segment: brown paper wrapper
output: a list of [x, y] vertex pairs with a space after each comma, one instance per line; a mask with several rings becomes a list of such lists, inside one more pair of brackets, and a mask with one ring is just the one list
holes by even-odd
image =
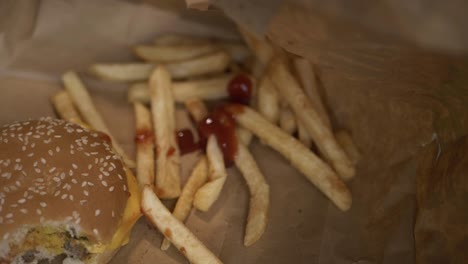
[[[353, 208], [346, 213], [340, 212], [318, 191], [277, 153], [255, 141], [250, 148], [271, 186], [271, 207], [267, 229], [262, 239], [247, 249], [242, 244], [248, 207], [248, 190], [240, 174], [234, 169], [229, 169], [229, 176], [220, 199], [208, 213], [192, 212], [186, 224], [224, 263], [413, 263], [447, 262], [459, 263], [464, 260], [467, 234], [466, 195], [466, 139], [460, 139], [468, 132], [468, 74], [467, 60], [414, 48], [419, 44], [404, 37], [391, 37], [374, 34], [381, 29], [362, 31], [370, 34], [355, 35], [363, 30], [346, 20], [335, 19], [323, 9], [311, 9], [312, 4], [294, 0], [285, 5], [282, 1], [236, 1], [236, 6], [228, 6], [228, 1], [213, 1], [213, 5], [256, 33], [266, 32], [270, 39], [287, 50], [311, 59], [319, 71], [320, 87], [335, 127], [349, 130], [363, 155], [355, 179], [349, 185], [353, 195]], [[239, 38], [232, 23], [216, 11], [201, 12], [186, 10], [184, 2], [160, 1], [66, 1], [44, 0], [37, 4], [27, 1], [5, 1], [3, 5], [12, 7], [10, 15], [0, 17], [0, 124], [55, 114], [48, 102], [50, 96], [61, 88], [59, 75], [69, 69], [80, 71], [98, 107], [117, 139], [129, 153], [134, 153], [132, 108], [126, 101], [127, 85], [102, 82], [87, 76], [84, 70], [93, 62], [114, 62], [135, 60], [128, 49], [131, 44], [149, 42], [159, 33], [175, 32], [231, 38]], [[184, 257], [172, 247], [166, 253], [158, 249], [163, 237], [142, 218], [133, 230], [130, 242], [120, 250], [111, 263], [185, 263]], [[183, 176], [187, 176], [196, 159], [196, 153], [183, 158]]]

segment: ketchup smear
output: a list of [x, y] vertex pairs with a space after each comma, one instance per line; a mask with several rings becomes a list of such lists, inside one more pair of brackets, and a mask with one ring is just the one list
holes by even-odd
[[150, 142], [153, 140], [153, 133], [148, 129], [141, 129], [137, 130], [135, 135], [134, 140], [137, 144], [143, 143]]
[[252, 82], [248, 76], [244, 74], [238, 74], [232, 78], [228, 84], [227, 91], [228, 89], [229, 98], [231, 102], [248, 105], [251, 97], [252, 91]]
[[195, 142], [195, 140], [192, 131], [189, 129], [183, 129], [178, 131], [177, 130], [176, 136], [177, 134], [177, 141], [181, 155], [183, 155], [197, 150], [201, 148], [201, 146], [199, 142]]
[[222, 106], [216, 108], [203, 120], [198, 124], [198, 129], [200, 134], [202, 146], [206, 146], [207, 138], [211, 135], [215, 135], [218, 143], [223, 153], [224, 158], [226, 167], [233, 166], [234, 157], [237, 151], [236, 124], [234, 119]]

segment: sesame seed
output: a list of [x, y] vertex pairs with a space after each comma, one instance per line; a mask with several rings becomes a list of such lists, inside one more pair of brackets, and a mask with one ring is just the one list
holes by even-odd
[[88, 166], [88, 170], [91, 170], [92, 166], [92, 164], [89, 164]]
[[86, 173], [81, 173], [82, 176], [88, 176], [90, 174]]
[[123, 178], [121, 174], [118, 174], [118, 178], [121, 180], [123, 180]]
[[13, 217], [13, 214], [12, 213], [8, 213], [5, 217], [8, 219]]
[[61, 181], [62, 180], [58, 177], [53, 177], [53, 181], [57, 182], [57, 183]]
[[98, 208], [95, 212], [95, 216], [96, 216], [100, 215], [100, 211], [101, 212]]
[[61, 194], [59, 193], [62, 191], [59, 190], [54, 193], [54, 197], [56, 197]]
[[48, 150], [48, 154], [51, 156], [53, 156], [53, 151], [52, 150]]
[[36, 160], [33, 164], [33, 167], [36, 167], [38, 163]]
[[78, 183], [76, 179], [73, 178], [71, 181], [73, 184], [77, 184]]
[[86, 181], [83, 181], [81, 185], [81, 187], [85, 187], [87, 183]]
[[89, 196], [89, 192], [85, 190], [84, 189], [83, 193], [85, 196]]
[[37, 173], [41, 173], [41, 170], [39, 168], [35, 168], [35, 172]]
[[69, 172], [69, 176], [72, 176], [73, 175], [73, 171], [71, 169]]
[[31, 157], [35, 154], [34, 153], [30, 153], [26, 156]]
[[60, 147], [58, 145], [56, 148], [56, 152], [59, 153], [60, 151]]
[[90, 186], [94, 186], [94, 184], [93, 183], [88, 181], [87, 184]]
[[73, 163], [72, 166], [75, 170], [76, 169], [79, 167], [77, 165]]
[[86, 200], [80, 200], [80, 205], [82, 205], [88, 201]]
[[126, 191], [127, 191], [127, 186], [125, 185], [123, 185], [123, 190]]
[[56, 167], [52, 167], [49, 171], [49, 173], [51, 173], [55, 171], [56, 169]]
[[101, 182], [103, 186], [107, 187], [108, 186], [107, 182], [103, 180], [102, 182]]
[[60, 175], [60, 177], [62, 180], [65, 179], [66, 175], [65, 172], [62, 172]]
[[75, 221], [76, 224], [79, 224], [81, 220], [81, 218], [77, 218]]
[[70, 195], [69, 198], [69, 200], [73, 201], [74, 200], [74, 196], [72, 195]]
[[113, 209], [111, 213], [112, 217], [115, 217], [115, 213]]
[[68, 196], [68, 194], [63, 194], [61, 197], [62, 200], [66, 199]]
[[47, 207], [47, 204], [44, 202], [40, 202], [40, 206], [43, 207]]
[[102, 172], [105, 176], [109, 176], [110, 174], [108, 172], [104, 171]]
[[23, 208], [19, 210], [21, 211], [20, 212], [24, 214], [27, 214], [28, 210], [27, 212], [27, 209]]
[[37, 143], [33, 143], [29, 146], [32, 148], [34, 148], [36, 144]]
[[46, 164], [46, 160], [43, 158], [39, 159], [41, 160], [41, 163]]
[[41, 213], [43, 212], [39, 209], [36, 209], [36, 213], [39, 215], [43, 214]]
[[21, 147], [22, 151], [26, 151], [26, 146], [23, 146]]
[[19, 199], [17, 202], [21, 204], [24, 204], [26, 201], [26, 199], [22, 198], [23, 199]]
[[100, 234], [99, 233], [97, 229], [93, 229], [93, 233], [96, 235]]
[[16, 204], [11, 204], [10, 207], [15, 208], [19, 206]]
[[114, 186], [112, 186], [109, 188], [109, 192], [113, 192], [114, 188]]
[[21, 162], [21, 160], [22, 159], [18, 158], [15, 160], [17, 163]]

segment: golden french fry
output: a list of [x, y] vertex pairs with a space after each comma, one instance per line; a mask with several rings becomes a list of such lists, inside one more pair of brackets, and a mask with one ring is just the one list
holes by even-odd
[[197, 123], [202, 121], [208, 114], [208, 110], [203, 102], [199, 99], [195, 97], [186, 101], [185, 100], [185, 105], [188, 111], [194, 120]]
[[51, 101], [57, 113], [62, 119], [75, 123], [82, 125], [84, 122], [77, 111], [74, 106], [71, 98], [66, 90], [61, 90], [55, 94], [51, 97]]
[[64, 84], [65, 88], [69, 94], [74, 104], [78, 109], [81, 114], [87, 123], [95, 129], [102, 132], [107, 134], [110, 138], [114, 149], [122, 158], [128, 167], [133, 168], [135, 167], [135, 163], [124, 151], [115, 138], [110, 132], [102, 117], [96, 108], [88, 91], [75, 72], [67, 72], [62, 76], [62, 80]]
[[341, 130], [337, 132], [336, 131], [335, 136], [337, 141], [344, 150], [353, 164], [357, 164], [361, 157], [360, 151], [358, 149], [351, 136], [348, 132], [344, 130]]
[[178, 146], [176, 141], [175, 110], [175, 103], [172, 96], [171, 79], [169, 72], [164, 67], [160, 66], [155, 69], [150, 78], [149, 83], [149, 88], [151, 100], [151, 110], [153, 118], [154, 130], [157, 156], [156, 163], [156, 192], [159, 198], [177, 198], [180, 194], [180, 155]]
[[[197, 163], [192, 172], [181, 192], [181, 194], [178, 199], [172, 214], [178, 220], [183, 223], [189, 215], [191, 209], [195, 194], [200, 187], [206, 182], [208, 175], [208, 163], [206, 157], [203, 155]], [[170, 241], [165, 238], [162, 243], [161, 248], [163, 250], [167, 250], [170, 246]]]
[[136, 135], [135, 133], [136, 149], [136, 173], [138, 182], [140, 186], [150, 185], [150, 186], [154, 187], [154, 138], [152, 126], [151, 121], [151, 111], [142, 104], [136, 101], [134, 104]]
[[331, 168], [295, 138], [286, 133], [276, 126], [268, 121], [255, 111], [249, 107], [235, 104], [231, 104], [224, 108], [231, 113], [239, 124], [249, 130], [265, 143], [283, 155], [296, 168], [301, 172], [340, 209], [345, 211], [350, 208], [352, 201], [351, 194], [345, 185]]
[[220, 47], [215, 44], [205, 43], [207, 44], [191, 45], [172, 45], [168, 46], [162, 45], [138, 45], [133, 48], [133, 50], [136, 56], [146, 61], [152, 62], [163, 63], [180, 61], [192, 59], [200, 56], [215, 52], [220, 50]]
[[286, 106], [281, 108], [281, 111], [279, 117], [279, 126], [287, 133], [291, 135], [292, 135], [296, 132], [297, 128], [296, 118], [291, 110], [288, 106]]
[[207, 155], [209, 163], [209, 181], [199, 188], [195, 195], [194, 202], [194, 207], [202, 211], [207, 211], [218, 198], [226, 180], [227, 176], [226, 168], [225, 168], [223, 155], [220, 148], [214, 135], [211, 135], [208, 139], [206, 150]]
[[253, 52], [257, 60], [254, 64], [253, 71], [253, 75], [257, 78], [263, 75], [270, 61], [273, 57], [275, 52], [273, 48], [266, 39], [257, 37], [244, 28], [239, 27], [239, 30], [247, 44]]
[[153, 42], [157, 45], [193, 45], [200, 44], [211, 43], [213, 42], [211, 39], [203, 38], [204, 37], [186, 35], [178, 34], [167, 33], [157, 37]]
[[[215, 100], [227, 98], [228, 96], [227, 86], [233, 76], [230, 74], [229, 74], [207, 79], [186, 81], [173, 82], [172, 89], [174, 100], [178, 102], [183, 102], [192, 98], [200, 98], [206, 100]], [[131, 102], [136, 101], [145, 102], [149, 102], [149, 98], [148, 85], [145, 83], [136, 83], [129, 88], [128, 95], [128, 100]]]
[[262, 114], [266, 119], [275, 124], [277, 123], [280, 118], [280, 100], [279, 95], [270, 78], [268, 75], [264, 75], [262, 79], [258, 88], [257, 99], [257, 104], [256, 106], [260, 114]]
[[245, 235], [244, 240], [244, 245], [249, 246], [256, 242], [261, 237], [265, 230], [267, 222], [269, 203], [269, 186], [250, 152], [244, 144], [238, 142], [237, 152], [234, 161], [237, 167], [242, 174], [249, 188], [250, 194], [250, 202]]
[[173, 216], [158, 198], [149, 186], [145, 186], [142, 195], [142, 211], [151, 222], [169, 241], [173, 243], [176, 247], [191, 263], [198, 264], [213, 264], [222, 263], [187, 227]]
[[[184, 61], [168, 63], [164, 64], [166, 68], [174, 79], [179, 79], [199, 76], [209, 74], [215, 74], [223, 72], [229, 65], [230, 61], [229, 55], [222, 51], [221, 51]], [[130, 81], [136, 81], [147, 80], [157, 65], [150, 63], [112, 63], [110, 64], [95, 64], [91, 65], [90, 72], [101, 79], [112, 81], [119, 81], [123, 82]]]
[[246, 146], [248, 146], [253, 138], [253, 136], [251, 132], [250, 131], [240, 127], [239, 126], [236, 130], [236, 135], [237, 139], [241, 142]]
[[136, 81], [147, 80], [150, 75], [156, 66], [156, 65], [149, 63], [110, 63], [108, 64], [102, 63], [91, 65], [89, 70], [92, 74], [101, 79], [111, 81], [125, 82], [130, 81]]
[[337, 143], [332, 132], [324, 123], [295, 79], [281, 60], [274, 60], [271, 66], [271, 77], [280, 95], [288, 104], [298, 119], [304, 126], [327, 161], [329, 161], [337, 172], [344, 180], [348, 180], [354, 177], [355, 169], [353, 165], [342, 148]]
[[166, 66], [172, 77], [176, 79], [183, 78], [200, 76], [208, 74], [215, 74], [222, 73], [229, 65], [231, 58], [225, 51], [221, 51], [217, 52], [192, 59], [180, 62], [168, 63]]
[[321, 98], [316, 81], [315, 77], [315, 73], [313, 68], [309, 61], [303, 58], [295, 58], [293, 62], [299, 80], [305, 93], [309, 98], [311, 103], [320, 117], [327, 127], [331, 129], [331, 123], [326, 109]]
[[196, 36], [192, 36], [177, 34], [165, 34], [156, 38], [154, 42], [156, 45], [163, 46], [175, 46], [179, 45], [184, 46], [212, 45], [216, 45], [220, 48], [224, 49], [228, 53], [229, 53], [232, 59], [237, 62], [242, 62], [246, 60], [251, 55], [249, 49], [244, 45], [240, 43], [233, 42], [221, 40], [210, 39]]
[[235, 43], [219, 43], [219, 44], [231, 57], [234, 61], [239, 62], [243, 62], [248, 58], [251, 56], [250, 50], [244, 45], [243, 44]]
[[310, 148], [312, 145], [312, 140], [309, 135], [306, 129], [305, 128], [300, 121], [296, 119], [298, 135], [298, 138], [301, 143], [308, 148]]

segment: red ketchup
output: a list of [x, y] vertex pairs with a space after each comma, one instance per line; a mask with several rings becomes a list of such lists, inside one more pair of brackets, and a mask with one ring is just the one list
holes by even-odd
[[143, 144], [141, 143], [151, 142], [153, 139], [153, 133], [148, 129], [139, 129], [138, 131], [137, 129], [134, 139], [137, 144]]
[[217, 107], [203, 120], [198, 124], [198, 128], [200, 135], [202, 145], [205, 146], [208, 138], [211, 135], [215, 135], [218, 143], [223, 153], [224, 158], [226, 167], [233, 166], [234, 157], [237, 151], [236, 124], [234, 118], [222, 107]]
[[195, 142], [195, 140], [192, 131], [189, 129], [185, 129], [177, 131], [176, 136], [177, 134], [177, 141], [181, 155], [187, 154], [197, 150], [201, 147], [199, 142]]
[[251, 97], [252, 91], [252, 82], [248, 76], [244, 74], [236, 74], [230, 81], [227, 88], [230, 102], [248, 105]]

